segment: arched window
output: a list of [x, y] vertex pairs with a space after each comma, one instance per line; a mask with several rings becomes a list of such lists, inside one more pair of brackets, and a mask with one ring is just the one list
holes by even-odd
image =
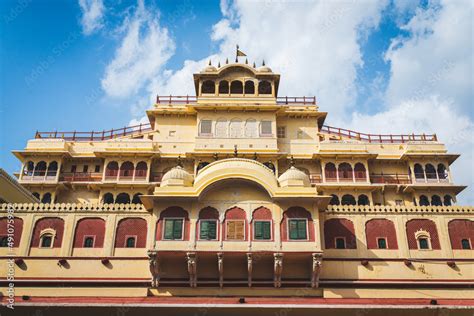
[[215, 84], [214, 82], [210, 80], [207, 80], [202, 83], [201, 92], [203, 94], [215, 94]]
[[105, 176], [107, 178], [116, 178], [118, 174], [118, 171], [119, 167], [117, 162], [115, 161], [111, 161], [113, 162], [109, 162], [106, 167]]
[[6, 236], [0, 236], [0, 248], [4, 248], [8, 247], [8, 237]]
[[355, 196], [349, 195], [351, 194], [346, 194], [345, 196], [344, 194], [341, 200], [342, 205], [356, 205], [356, 201], [354, 197]]
[[365, 227], [367, 246], [368, 249], [397, 249], [398, 247], [395, 225], [392, 221], [387, 219], [378, 218], [376, 219], [371, 219], [366, 222]]
[[468, 239], [462, 239], [461, 242], [461, 246], [463, 250], [467, 250], [471, 249], [471, 247], [470, 240]]
[[58, 163], [55, 161], [51, 162], [50, 162], [49, 166], [48, 164], [47, 175], [49, 177], [55, 177], [57, 173], [58, 167]]
[[353, 179], [353, 174], [351, 165], [348, 163], [341, 163], [338, 167], [339, 176], [339, 180], [342, 181], [352, 181]]
[[327, 182], [337, 181], [337, 173], [335, 165], [332, 163], [327, 163], [325, 166], [325, 177]]
[[235, 80], [231, 82], [230, 90], [231, 94], [243, 94], [243, 85], [241, 81]]
[[27, 176], [32, 176], [34, 171], [34, 163], [32, 161], [28, 161], [25, 165], [23, 174]]
[[44, 233], [40, 238], [40, 248], [52, 248], [53, 244], [53, 235], [49, 233]]
[[44, 176], [46, 173], [46, 169], [47, 169], [45, 161], [40, 161], [36, 166], [34, 172], [34, 176]]
[[230, 123], [230, 138], [238, 138], [242, 137], [242, 130], [241, 124], [242, 126], [242, 121], [239, 119], [232, 119]]
[[444, 164], [438, 164], [437, 169], [438, 178], [441, 180], [445, 180], [448, 177], [447, 170]]
[[370, 204], [368, 196], [364, 194], [360, 194], [362, 195], [359, 195], [357, 203], [359, 205], [368, 205]]
[[253, 81], [248, 80], [248, 81], [245, 82], [245, 94], [248, 95], [254, 95], [255, 93], [255, 86]]
[[429, 236], [425, 235], [421, 235], [417, 237], [417, 241], [418, 249], [424, 250], [427, 249], [431, 249]]
[[94, 237], [88, 236], [89, 237], [85, 237], [84, 240], [83, 248], [93, 248], [94, 246]]
[[126, 248], [135, 248], [136, 240], [137, 239], [133, 236], [134, 237], [128, 237], [126, 240]]
[[453, 200], [452, 196], [448, 195], [445, 195], [444, 198], [444, 203], [442, 203], [446, 206], [451, 206], [453, 204]]
[[51, 193], [48, 192], [44, 194], [41, 200], [41, 203], [51, 203], [52, 199]]
[[218, 234], [219, 226], [219, 212], [215, 209], [211, 207], [205, 207], [199, 211], [199, 216], [198, 220], [196, 233], [199, 240], [219, 240]]
[[331, 194], [332, 197], [329, 203], [329, 205], [340, 205], [340, 202], [338, 196], [334, 194]]
[[258, 93], [260, 94], [267, 95], [272, 94], [272, 90], [271, 83], [268, 81], [260, 81], [258, 87]]
[[437, 175], [436, 170], [432, 164], [428, 164], [425, 166], [426, 178], [429, 179], [436, 179], [437, 177]]
[[114, 202], [114, 197], [112, 193], [107, 193], [103, 195], [103, 203], [106, 204], [113, 204]]
[[32, 195], [36, 197], [38, 199], [40, 199], [40, 194], [37, 192], [33, 192]]
[[436, 195], [434, 195], [432, 196], [431, 205], [434, 206], [441, 206], [443, 205], [441, 200], [440, 196]]
[[158, 220], [156, 228], [156, 240], [189, 240], [190, 226], [189, 213], [181, 207], [173, 206], [161, 211], [159, 220]]
[[425, 195], [421, 195], [419, 198], [419, 205], [422, 206], [429, 206], [430, 204], [429, 200]]
[[406, 230], [407, 238], [409, 249], [440, 249], [439, 237], [436, 225], [434, 221], [427, 219], [412, 219], [406, 222]]
[[366, 181], [366, 170], [365, 166], [361, 163], [356, 163], [354, 169], [355, 180], [358, 181]]
[[474, 221], [469, 219], [452, 219], [448, 224], [448, 230], [451, 243], [452, 249], [457, 250], [467, 250], [472, 249], [472, 241], [474, 241]]
[[101, 218], [81, 218], [77, 223], [75, 231], [73, 247], [76, 248], [102, 248], [104, 243], [105, 229], [106, 227], [105, 220]]
[[227, 136], [227, 127], [228, 123], [226, 119], [221, 118], [216, 121], [215, 132], [216, 137], [221, 138], [226, 138]]
[[247, 119], [245, 123], [245, 137], [252, 138], [258, 137], [257, 136], [257, 123], [255, 119]]
[[129, 194], [125, 193], [119, 193], [116, 198], [115, 203], [120, 204], [129, 204], [130, 202], [130, 198]]
[[127, 161], [123, 163], [122, 164], [120, 168], [120, 178], [123, 179], [131, 179], [133, 176], [134, 170], [134, 166], [132, 162], [128, 161]]
[[354, 225], [352, 221], [347, 219], [341, 218], [333, 218], [325, 221], [323, 230], [324, 230], [325, 249], [356, 249], [356, 242]]
[[219, 83], [219, 94], [229, 94], [229, 85], [228, 81], [224, 80]]
[[141, 197], [142, 193], [137, 193], [135, 194], [134, 195], [132, 201], [133, 204], [141, 204], [141, 202], [140, 195]]
[[147, 168], [147, 163], [144, 161], [139, 161], [136, 167], [135, 174], [135, 179], [146, 179], [147, 172], [148, 166]]
[[115, 240], [115, 248], [126, 248], [132, 245], [132, 241], [128, 238], [134, 238], [133, 248], [146, 248], [147, 224], [147, 220], [140, 218], [125, 218], [120, 220], [118, 224], [116, 229]]
[[418, 179], [424, 179], [424, 172], [423, 167], [419, 164], [418, 163], [414, 165], [414, 170], [415, 178]]

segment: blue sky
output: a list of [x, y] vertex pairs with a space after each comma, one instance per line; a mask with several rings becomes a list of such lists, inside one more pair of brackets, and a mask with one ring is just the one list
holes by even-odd
[[[9, 151], [23, 148], [27, 140], [33, 137], [36, 130], [91, 131], [124, 126], [143, 119], [143, 111], [151, 105], [155, 94], [192, 94], [192, 73], [205, 66], [208, 60], [224, 62], [226, 56], [232, 61], [236, 42], [249, 55], [249, 59], [258, 63], [265, 59], [268, 65], [282, 74], [281, 95], [317, 95], [321, 110], [329, 112], [327, 123], [351, 128], [364, 132], [397, 133], [436, 132], [451, 151], [463, 154], [463, 159], [455, 163], [454, 170], [457, 182], [472, 185], [474, 172], [470, 163], [473, 154], [472, 67], [472, 4], [468, 1], [361, 1], [260, 1], [186, 1], [33, 0], [5, 0], [0, 2], [1, 35], [0, 66], [0, 165], [11, 173], [19, 170], [20, 164]], [[461, 196], [461, 201], [473, 203], [471, 190]], [[451, 121], [448, 127], [443, 120]]]

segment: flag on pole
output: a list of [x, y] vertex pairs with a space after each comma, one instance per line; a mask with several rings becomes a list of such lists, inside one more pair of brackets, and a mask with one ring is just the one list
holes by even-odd
[[238, 44], [236, 47], [236, 57], [240, 57], [247, 56], [245, 53], [240, 50]]

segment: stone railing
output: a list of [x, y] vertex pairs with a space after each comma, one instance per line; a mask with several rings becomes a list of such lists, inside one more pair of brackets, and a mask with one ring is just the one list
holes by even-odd
[[470, 214], [474, 215], [474, 206], [399, 206], [391, 205], [369, 206], [364, 206], [341, 205], [337, 206], [329, 206], [325, 213], [334, 214], [345, 214], [349, 213], [354, 214], [361, 213], [359, 214], [376, 213], [400, 213], [404, 214], [419, 213], [428, 213], [432, 214], [435, 213], [451, 214], [449, 213], [462, 214]]
[[0, 205], [0, 213], [4, 212], [8, 212], [8, 210], [12, 210], [16, 213], [35, 212], [39, 213], [43, 212], [50, 213], [63, 213], [86, 212], [109, 212], [132, 213], [148, 213], [142, 204], [101, 204], [59, 203], [43, 204], [45, 203], [23, 203], [7, 204], [5, 203]]

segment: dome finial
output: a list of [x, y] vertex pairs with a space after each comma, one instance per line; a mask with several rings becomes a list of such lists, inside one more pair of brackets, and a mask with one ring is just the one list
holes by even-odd
[[295, 163], [293, 155], [291, 155], [290, 160], [290, 167], [294, 167]]
[[220, 68], [221, 67], [220, 60], [218, 63], [218, 68]]
[[256, 65], [254, 61], [253, 64], [253, 68], [256, 68]]
[[246, 57], [245, 61], [245, 64], [248, 64], [248, 59]]
[[263, 66], [265, 66], [265, 60], [263, 58], [262, 65]]
[[212, 65], [211, 60], [210, 58], [209, 61], [208, 65], [211, 66]]
[[218, 159], [218, 154], [216, 153], [213, 154], [213, 158], [216, 162]]
[[180, 154], [177, 159], [177, 166], [179, 167], [183, 167], [183, 165], [182, 160]]
[[228, 64], [228, 59], [227, 57], [225, 63]]

